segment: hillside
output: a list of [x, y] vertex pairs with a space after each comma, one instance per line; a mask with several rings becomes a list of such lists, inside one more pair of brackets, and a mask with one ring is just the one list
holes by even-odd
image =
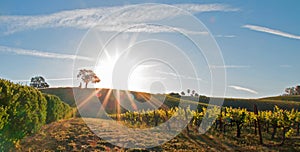
[[291, 101], [300, 102], [300, 95], [292, 95], [288, 96], [277, 96], [271, 97], [261, 98], [261, 100], [276, 100], [287, 101]]
[[65, 102], [71, 106], [74, 107], [76, 106], [73, 93], [73, 88], [69, 87], [64, 87], [66, 88], [51, 88], [39, 89], [40, 91], [44, 93], [51, 94], [58, 96], [61, 100]]
[[[283, 96], [284, 97], [274, 97], [258, 99], [248, 99], [228, 98], [224, 99], [223, 106], [237, 108], [239, 107], [244, 108], [252, 112], [254, 104], [258, 105], [259, 110], [273, 110], [273, 108], [276, 104], [280, 108], [289, 110], [294, 108], [300, 110], [300, 97], [298, 96], [287, 97]], [[74, 97], [73, 88], [47, 88], [39, 90], [42, 92], [56, 95], [71, 106], [75, 108], [76, 104], [74, 98]], [[188, 103], [193, 104], [199, 104], [199, 108], [201, 109], [201, 106], [206, 106], [212, 98], [203, 96], [199, 96], [199, 103], [197, 98], [188, 96], [184, 96], [182, 97], [186, 102], [190, 101], [194, 101]], [[115, 97], [113, 93], [109, 93], [108, 101], [106, 110], [110, 113], [114, 113], [117, 105]], [[130, 91], [129, 93], [133, 95], [135, 99], [141, 102], [145, 102], [146, 100], [150, 98], [151, 94], [147, 93]], [[165, 101], [165, 105], [172, 107], [178, 105], [179, 101], [178, 96], [174, 95], [175, 96], [168, 95]], [[104, 101], [110, 89], [102, 89], [98, 92], [100, 101]], [[88, 88], [90, 89], [82, 89], [74, 88], [74, 90], [78, 91], [83, 92], [86, 96], [93, 93], [97, 89]], [[92, 108], [96, 108], [95, 104], [90, 103], [90, 105], [85, 106]], [[120, 94], [125, 94], [129, 92], [122, 90], [121, 89]], [[152, 95], [159, 99], [163, 95]], [[122, 99], [127, 101], [129, 100], [127, 96]], [[122, 112], [126, 111], [125, 109], [121, 109]], [[291, 100], [285, 100], [289, 98]], [[114, 92], [115, 90], [111, 91]]]

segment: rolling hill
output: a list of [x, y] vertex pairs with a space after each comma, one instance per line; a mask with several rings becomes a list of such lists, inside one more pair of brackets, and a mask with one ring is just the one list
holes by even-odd
[[[280, 108], [289, 110], [294, 108], [300, 110], [300, 96], [280, 96], [276, 97], [272, 97], [256, 99], [250, 99], [228, 98], [224, 98], [223, 106], [236, 108], [240, 107], [241, 108], [245, 108], [251, 112], [255, 103], [258, 106], [259, 110], [273, 110], [273, 108], [276, 104]], [[116, 92], [116, 90], [113, 90], [109, 93], [110, 89], [96, 89], [92, 88], [84, 89], [65, 87], [67, 88], [53, 88], [41, 89], [40, 91], [44, 93], [53, 94], [59, 97], [68, 104], [73, 107], [76, 107], [76, 103], [74, 97], [74, 91], [79, 91], [86, 96], [90, 95], [97, 91], [98, 98], [103, 102], [107, 97], [107, 110], [110, 114], [116, 112], [117, 107], [116, 99], [114, 95]], [[136, 100], [140, 102], [144, 102], [150, 99], [152, 95], [154, 98], [164, 98], [165, 96], [161, 94], [152, 94], [141, 92], [127, 91], [121, 90], [117, 93], [123, 95], [122, 101], [123, 100], [129, 103], [129, 99], [128, 94], [130, 94]], [[211, 99], [218, 99], [216, 98], [212, 98], [204, 96], [200, 96], [199, 98], [187, 96], [182, 96], [181, 100], [182, 99], [190, 104], [198, 104], [198, 108], [201, 109], [201, 106], [206, 106], [211, 101], [215, 101]], [[171, 95], [166, 95], [164, 104], [168, 106], [168, 107], [172, 107], [177, 106], [180, 101], [179, 96], [175, 94]], [[86, 108], [98, 108], [93, 103], [89, 103]], [[121, 113], [127, 110], [125, 109], [121, 109]], [[106, 95], [109, 94], [109, 97]]]

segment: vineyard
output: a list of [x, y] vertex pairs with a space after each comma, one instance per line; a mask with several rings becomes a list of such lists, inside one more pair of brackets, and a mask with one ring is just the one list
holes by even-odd
[[[112, 95], [109, 99], [109, 103], [107, 108], [111, 110], [110, 117], [123, 125], [133, 128], [150, 128], [158, 126], [163, 126], [165, 130], [174, 131], [179, 126], [184, 129], [179, 132], [180, 134], [170, 141], [160, 146], [155, 148], [173, 151], [178, 148], [192, 150], [196, 148], [201, 149], [217, 147], [218, 150], [222, 150], [230, 151], [236, 149], [240, 150], [250, 145], [257, 149], [249, 148], [245, 150], [258, 150], [267, 149], [273, 147], [277, 147], [281, 150], [292, 151], [300, 151], [299, 133], [300, 117], [299, 107], [294, 105], [286, 106], [276, 106], [271, 110], [265, 110], [267, 107], [260, 107], [265, 102], [256, 105], [249, 101], [247, 108], [220, 107], [214, 106], [208, 109], [207, 105], [204, 101], [208, 102], [209, 98], [203, 99], [203, 102], [191, 100], [187, 97], [183, 100], [184, 104], [184, 108], [179, 108], [179, 98], [167, 94], [164, 106], [159, 109], [155, 109], [133, 111], [123, 110], [119, 114], [114, 111], [116, 105], [116, 100]], [[5, 151], [14, 147], [18, 149], [27, 151], [34, 147], [35, 150], [73, 150], [80, 149], [87, 150], [92, 150], [97, 147], [103, 150], [107, 148], [116, 148], [115, 146], [105, 142], [102, 138], [97, 137], [91, 132], [80, 118], [65, 120], [64, 119], [74, 117], [76, 110], [61, 100], [58, 96], [44, 93], [37, 89], [30, 87], [17, 84], [4, 80], [0, 80], [0, 151]], [[201, 134], [201, 124], [204, 120], [208, 120], [208, 126], [212, 126], [205, 134]], [[109, 120], [99, 119], [94, 117], [89, 120], [95, 123], [96, 126]], [[137, 100], [142, 97], [151, 95], [137, 92], [133, 94]], [[229, 146], [223, 145], [219, 146], [220, 143], [230, 141]], [[146, 137], [141, 137], [141, 141], [146, 142], [150, 142]], [[78, 91], [94, 92], [92, 88]], [[102, 90], [101, 94], [107, 94], [107, 90]], [[190, 105], [196, 109], [192, 111], [188, 105]], [[179, 122], [189, 122], [187, 125]], [[47, 145], [48, 140], [53, 143]], [[90, 143], [88, 142], [93, 140], [98, 141]], [[124, 142], [130, 140], [125, 138]], [[284, 102], [277, 102], [282, 105]], [[44, 144], [45, 148], [39, 145]], [[104, 97], [100, 96], [100, 101]], [[250, 108], [250, 104], [255, 107]], [[52, 130], [44, 130], [48, 128]], [[103, 131], [104, 134], [108, 132]]]
[[[203, 107], [201, 111], [193, 111], [188, 108], [179, 108], [177, 107], [166, 110], [167, 109], [152, 110], [136, 112], [128, 112], [121, 114], [109, 115], [113, 118], [130, 127], [135, 127], [144, 128], [157, 126], [163, 123], [168, 123], [168, 120], [172, 117], [179, 120], [190, 119], [190, 123], [185, 127], [187, 134], [191, 134], [197, 132], [203, 118], [213, 120], [216, 114], [218, 115], [214, 122], [211, 123], [211, 130], [224, 134], [229, 134], [238, 138], [243, 138], [242, 133], [243, 131], [247, 134], [253, 134], [259, 136], [260, 144], [271, 146], [282, 146], [288, 138], [292, 137], [299, 136], [300, 114], [299, 110], [284, 110], [275, 106], [272, 111], [260, 111], [254, 110], [254, 113], [246, 110], [247, 109], [226, 107], [220, 109], [216, 107], [209, 109]], [[168, 130], [172, 130], [172, 124], [171, 124], [166, 125]], [[173, 124], [174, 125], [182, 125], [180, 124]]]

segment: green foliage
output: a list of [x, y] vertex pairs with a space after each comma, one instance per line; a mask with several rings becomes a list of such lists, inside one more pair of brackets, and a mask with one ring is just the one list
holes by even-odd
[[8, 116], [7, 111], [8, 110], [2, 107], [0, 107], [0, 131], [2, 129], [7, 122]]
[[[147, 110], [127, 112], [126, 113], [109, 115], [113, 118], [123, 121], [126, 124], [130, 126], [137, 127], [149, 127], [156, 126], [155, 120], [159, 124], [166, 122], [172, 117], [172, 119], [181, 120], [185, 120], [187, 116], [192, 116], [189, 127], [199, 128], [200, 124], [203, 119], [211, 120], [211, 125], [216, 125], [215, 129], [219, 128], [219, 131], [229, 131], [236, 130], [236, 137], [242, 137], [242, 130], [249, 134], [249, 129], [255, 129], [255, 133], [258, 126], [257, 121], [260, 121], [260, 125], [265, 134], [269, 134], [269, 127], [275, 127], [275, 131], [271, 134], [277, 134], [276, 129], [278, 129], [280, 134], [283, 136], [278, 138], [283, 140], [282, 141], [286, 138], [293, 136], [298, 132], [299, 134], [299, 126], [297, 129], [297, 125], [299, 125], [300, 117], [300, 112], [297, 110], [285, 110], [275, 106], [273, 111], [260, 111], [256, 114], [244, 108], [240, 108], [224, 107], [220, 112], [220, 107], [215, 106], [209, 109], [204, 107], [200, 110], [190, 110], [188, 106], [186, 109], [175, 107], [168, 109]], [[172, 124], [170, 124], [168, 128], [172, 130]], [[217, 120], [214, 123], [213, 120]]]
[[24, 86], [17, 84], [15, 84], [9, 81], [0, 79], [0, 151], [7, 151], [19, 142], [19, 140], [27, 135], [32, 134], [38, 131], [46, 122], [48, 123], [64, 118], [71, 117], [73, 114], [73, 108], [62, 102], [57, 96], [51, 95], [44, 95], [38, 90], [32, 87]]
[[54, 95], [46, 94], [44, 94], [45, 97], [47, 101], [47, 114], [46, 123], [50, 123], [61, 119], [69, 118], [74, 116], [73, 108], [72, 108], [67, 104], [61, 101], [60, 98]]
[[0, 150], [7, 149], [12, 145], [25, 136], [33, 133], [39, 130], [41, 126], [45, 124], [46, 116], [46, 101], [41, 92], [36, 89], [26, 86], [15, 84], [5, 80], [0, 80], [0, 118], [5, 121], [1, 122], [0, 139]]

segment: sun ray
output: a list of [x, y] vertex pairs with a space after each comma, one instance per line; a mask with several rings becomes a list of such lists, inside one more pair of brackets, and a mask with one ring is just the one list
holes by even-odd
[[111, 90], [110, 88], [106, 94], [101, 107], [100, 108], [98, 113], [97, 116], [99, 116], [101, 111], [105, 111], [106, 106], [108, 102], [110, 96], [112, 92], [112, 88]]
[[133, 98], [130, 96], [129, 91], [125, 91], [126, 94], [128, 98], [131, 103], [132, 108], [137, 111], [138, 110], [137, 106], [134, 102]]
[[102, 90], [100, 89], [98, 89], [96, 90], [90, 94], [87, 98], [80, 103], [77, 107], [79, 109], [84, 105], [92, 98], [98, 93]]
[[137, 93], [143, 98], [154, 108], [158, 107], [167, 108], [164, 104], [160, 104], [161, 102], [162, 101], [158, 101], [160, 100], [156, 98], [152, 95], [150, 99], [145, 95], [143, 94], [145, 93]]
[[121, 108], [120, 103], [120, 94], [119, 90], [116, 90], [115, 104], [117, 105], [115, 105], [117, 109], [116, 108], [117, 116], [117, 120], [120, 121]]

